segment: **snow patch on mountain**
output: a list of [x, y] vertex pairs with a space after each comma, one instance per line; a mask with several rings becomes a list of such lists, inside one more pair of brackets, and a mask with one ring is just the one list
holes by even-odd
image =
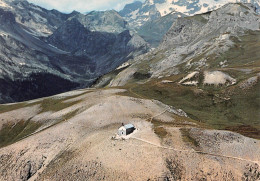
[[204, 84], [213, 85], [217, 85], [215, 86], [227, 84], [228, 85], [234, 85], [236, 83], [236, 79], [235, 79], [228, 75], [220, 71], [216, 71], [208, 72], [210, 71], [205, 71], [204, 74]]
[[[133, 29], [137, 29], [146, 22], [166, 15], [170, 13], [176, 12], [182, 13], [188, 16], [192, 16], [196, 14], [200, 14], [215, 10], [219, 8], [228, 3], [251, 3], [256, 8], [256, 12], [259, 13], [260, 11], [260, 0], [196, 0], [192, 1], [184, 0], [146, 0], [142, 5], [138, 4], [139, 5], [134, 6], [136, 4], [129, 4], [136, 7], [132, 9], [126, 8], [130, 6], [126, 4], [126, 6], [120, 13], [129, 23], [133, 28]], [[137, 21], [139, 23], [133, 23]]]
[[228, 3], [250, 3], [254, 5], [258, 8], [259, 8], [260, 4], [260, 0], [196, 0], [192, 1], [182, 0], [163, 0], [159, 1], [153, 0], [148, 0], [144, 3], [146, 4], [152, 6], [150, 5], [155, 5], [156, 9], [160, 12], [161, 16], [167, 15], [168, 14], [173, 11], [175, 11], [183, 13], [187, 15], [192, 15], [204, 13], [214, 10]]
[[13, 8], [10, 6], [2, 0], [0, 0], [0, 7], [3, 8], [11, 8], [9, 9]]
[[179, 82], [181, 84], [185, 82], [186, 81], [190, 80], [196, 76], [200, 75], [199, 74], [199, 73], [200, 72], [197, 71], [193, 72], [189, 74], [185, 77]]

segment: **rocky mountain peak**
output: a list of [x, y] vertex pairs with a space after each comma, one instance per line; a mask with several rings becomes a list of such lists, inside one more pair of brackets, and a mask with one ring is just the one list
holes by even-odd
[[240, 34], [247, 30], [259, 30], [260, 26], [260, 19], [258, 15], [256, 15], [255, 9], [249, 4], [234, 3], [236, 4], [227, 4], [221, 8], [218, 9], [211, 12], [199, 15], [196, 15], [192, 17], [186, 17], [178, 19], [172, 26], [164, 38], [162, 45], [163, 47], [168, 46], [177, 46], [186, 44], [190, 43], [194, 43], [202, 37], [206, 37], [211, 38], [215, 36], [219, 36], [219, 34], [232, 34], [236, 35], [240, 33]]
[[[129, 23], [134, 29], [138, 29], [145, 23], [152, 20], [156, 17], [164, 16], [172, 12], [179, 12], [184, 14], [190, 16], [197, 14], [205, 13], [216, 9], [228, 3], [251, 3], [255, 8], [258, 14], [260, 11], [260, 0], [237, 0], [239, 1], [231, 0], [217, 0], [213, 1], [201, 0], [192, 1], [184, 0], [177, 1], [171, 0], [146, 0], [142, 5], [139, 3], [133, 3], [126, 6], [120, 13]], [[128, 8], [133, 7], [135, 8]]]
[[143, 2], [137, 1], [134, 2], [130, 4], [125, 5], [125, 7], [119, 12], [121, 16], [125, 17], [127, 16], [132, 12], [137, 10], [141, 8], [143, 4], [141, 3]]
[[176, 12], [172, 12], [167, 15], [154, 20], [148, 21], [137, 30], [138, 34], [145, 40], [153, 47], [157, 47], [161, 42], [164, 36], [168, 31], [172, 25], [177, 19], [181, 17], [185, 17], [186, 15]]
[[58, 47], [63, 50], [68, 51], [72, 51], [76, 49], [76, 48], [81, 46], [80, 45], [82, 42], [83, 44], [84, 38], [81, 37], [85, 36], [84, 37], [89, 35], [90, 31], [84, 27], [85, 26], [81, 24], [77, 18], [72, 18], [68, 20], [55, 31], [48, 39], [49, 42], [54, 45]]
[[24, 26], [27, 30], [28, 31], [36, 36], [48, 36], [70, 16], [59, 12], [56, 10], [52, 10], [50, 11], [45, 9], [41, 7], [28, 2], [24, 0], [20, 1], [20, 0], [4, 0], [0, 1], [0, 8], [2, 9], [6, 9], [14, 13], [16, 22]]
[[127, 29], [127, 22], [114, 10], [109, 10], [107, 11], [93, 11], [85, 15], [81, 14], [77, 14], [72, 18], [77, 18], [80, 22], [82, 24], [87, 28], [92, 31], [107, 32], [114, 33], [118, 34]]

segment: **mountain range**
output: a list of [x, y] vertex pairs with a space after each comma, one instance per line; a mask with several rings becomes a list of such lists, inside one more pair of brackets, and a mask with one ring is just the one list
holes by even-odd
[[180, 13], [190, 16], [197, 14], [205, 13], [216, 9], [228, 3], [249, 3], [255, 6], [256, 12], [260, 12], [260, 0], [197, 0], [193, 1], [181, 0], [175, 1], [177, 0], [145, 0], [144, 2], [136, 1], [132, 3], [125, 6], [124, 9], [118, 13], [128, 21], [132, 28], [139, 29], [145, 22], [157, 19], [160, 17], [166, 16], [170, 13], [177, 13], [177, 16], [181, 17]]
[[161, 42], [165, 34], [176, 20], [181, 17], [190, 16], [203, 13], [209, 12], [218, 8], [228, 3], [249, 3], [253, 5], [256, 10], [256, 14], [260, 12], [260, 0], [218, 0], [206, 1], [202, 0], [190, 1], [182, 0], [178, 1], [168, 0], [147, 0], [143, 2], [137, 1], [132, 3], [125, 6], [123, 10], [119, 11], [119, 14], [129, 23], [128, 28], [140, 35], [143, 39], [149, 43], [151, 47], [156, 48]]
[[[21, 101], [39, 97], [51, 95], [78, 87], [90, 86], [93, 81], [98, 77], [112, 70], [132, 57], [149, 51], [149, 45], [138, 35], [129, 31], [126, 27], [127, 22], [115, 11], [97, 12], [91, 12], [86, 15], [75, 12], [68, 14], [61, 13], [55, 10], [47, 10], [23, 0], [17, 0], [11, 1], [5, 0], [1, 0], [0, 9], [1, 32], [0, 69], [1, 84], [0, 89], [0, 103], [6, 102]], [[54, 83], [58, 86], [53, 87]]]
[[[84, 14], [74, 11], [68, 15], [54, 10], [47, 10], [23, 0], [0, 0], [0, 101], [0, 110], [0, 180], [17, 180], [21, 181], [44, 180], [210, 180], [246, 180], [251, 181], [260, 180], [260, 125], [259, 121], [260, 99], [260, 30], [259, 1], [228, 3], [218, 8], [219, 4], [232, 1], [148, 0], [144, 2], [135, 2], [126, 6], [122, 11], [95, 11]], [[122, 137], [117, 132], [131, 123], [135, 128], [134, 132]]]
[[[218, 57], [223, 56], [224, 52], [228, 51], [241, 39], [237, 38], [251, 32], [258, 32], [260, 27], [259, 20], [259, 15], [255, 13], [255, 8], [249, 4], [247, 6], [242, 4], [231, 4], [224, 6], [220, 9], [207, 13], [179, 18], [175, 21], [164, 37], [158, 48], [146, 54], [136, 57], [135, 59], [128, 62], [128, 68], [123, 71], [122, 77], [118, 76], [113, 82], [112, 85], [117, 85], [115, 82], [120, 82], [118, 85], [123, 85], [127, 79], [126, 74], [130, 80], [137, 71], [142, 72], [153, 77], [158, 77], [171, 75], [179, 72], [177, 68], [179, 64], [185, 67], [180, 68], [182, 71], [199, 70], [213, 65], [212, 63], [207, 63], [207, 61], [214, 61], [214, 65], [216, 66]], [[222, 61], [229, 61], [220, 59], [218, 63]], [[148, 66], [143, 67], [144, 63]], [[188, 62], [186, 68], [184, 65]], [[139, 70], [137, 67], [141, 67], [141, 70]], [[195, 60], [199, 62], [194, 63]]]
[[[1, 15], [0, 19], [1, 43], [0, 57], [1, 61], [0, 72], [1, 83], [0, 90], [0, 99], [1, 103], [20, 101], [51, 95], [76, 88], [91, 86], [100, 76], [112, 71], [126, 61], [147, 52], [152, 48], [157, 48], [162, 41], [165, 35], [173, 24], [180, 18], [207, 11], [210, 11], [226, 3], [226, 1], [215, 1], [207, 4], [207, 9], [204, 1], [197, 1], [191, 4], [187, 1], [146, 1], [143, 3], [137, 1], [131, 4], [126, 5], [122, 11], [118, 12], [113, 10], [107, 11], [95, 11], [84, 14], [74, 11], [68, 15], [55, 10], [48, 10], [27, 2], [26, 0], [1, 0], [0, 7]], [[252, 1], [257, 14], [259, 6], [259, 1]], [[48, 82], [44, 79], [48, 76]], [[162, 7], [169, 7], [167, 10]], [[58, 84], [54, 88], [53, 84]]]

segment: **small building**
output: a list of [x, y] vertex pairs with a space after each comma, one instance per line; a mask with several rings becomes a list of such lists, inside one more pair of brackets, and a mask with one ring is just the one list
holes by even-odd
[[121, 136], [126, 136], [134, 132], [135, 128], [136, 129], [133, 124], [129, 124], [125, 125], [121, 124], [123, 125], [118, 129], [118, 135]]

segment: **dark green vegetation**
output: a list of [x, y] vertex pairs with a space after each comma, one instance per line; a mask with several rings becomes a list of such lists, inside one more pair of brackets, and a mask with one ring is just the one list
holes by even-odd
[[[205, 87], [204, 90], [194, 87], [188, 87], [177, 84], [179, 83], [169, 84], [162, 84], [156, 81], [152, 81], [145, 84], [134, 87], [130, 90], [135, 93], [150, 99], [155, 99], [172, 106], [183, 109], [190, 117], [198, 122], [209, 126], [215, 129], [223, 129], [234, 130], [244, 135], [260, 139], [259, 131], [260, 132], [259, 114], [260, 106], [260, 85], [259, 81], [254, 87], [248, 90], [244, 90], [236, 86], [225, 88], [225, 87], [217, 89], [212, 88], [212, 89]], [[245, 130], [236, 128], [243, 125], [252, 128], [253, 131]], [[173, 81], [174, 77], [172, 77]]]
[[133, 79], [139, 80], [143, 80], [147, 79], [151, 77], [151, 74], [147, 73], [135, 72], [133, 76], [135, 78]]
[[[207, 58], [207, 63], [209, 66], [208, 65], [207, 69], [217, 69], [221, 68], [220, 63], [221, 62], [223, 62], [227, 60], [228, 64], [228, 69], [234, 68], [237, 69], [241, 68], [242, 69], [247, 69], [245, 68], [251, 69], [251, 68], [260, 70], [260, 62], [260, 31], [248, 31], [245, 36], [235, 37], [230, 37], [230, 38], [234, 44], [229, 50], [223, 53], [219, 54], [212, 54], [207, 56], [208, 50], [194, 57], [190, 60], [190, 64], [191, 63], [197, 62], [204, 58]], [[177, 66], [182, 72], [191, 71], [193, 70], [197, 67], [194, 65], [190, 68], [186, 68], [186, 62]], [[189, 55], [183, 55], [183, 59], [184, 59]]]

